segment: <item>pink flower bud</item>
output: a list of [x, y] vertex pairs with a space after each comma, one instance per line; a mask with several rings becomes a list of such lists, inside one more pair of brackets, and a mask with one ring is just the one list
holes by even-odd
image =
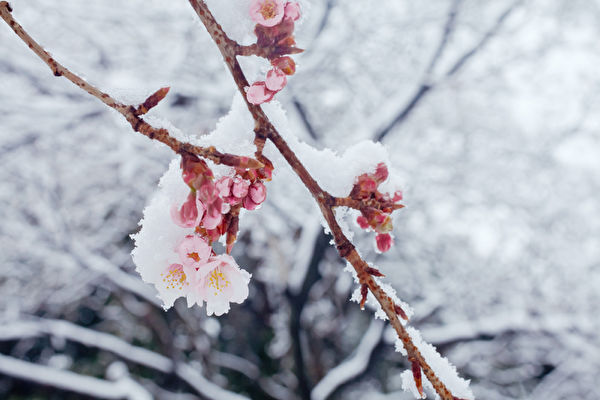
[[280, 91], [286, 85], [287, 81], [286, 75], [283, 71], [278, 68], [273, 68], [268, 72], [266, 77], [265, 84], [267, 89], [275, 92]]
[[286, 75], [292, 75], [295, 73], [296, 67], [294, 60], [290, 57], [288, 56], [284, 56], [278, 58], [271, 61], [271, 63], [274, 67], [278, 68], [283, 71]]
[[393, 240], [390, 234], [378, 234], [375, 239], [376, 239], [376, 242], [378, 250], [382, 252], [387, 252], [391, 247], [393, 243]]
[[397, 202], [402, 200], [403, 198], [403, 192], [400, 190], [399, 190], [395, 192], [393, 198], [392, 197], [393, 202]]
[[234, 180], [232, 187], [232, 193], [236, 198], [240, 199], [246, 196], [247, 196], [249, 187], [250, 186], [250, 182], [241, 178], [237, 177]]
[[253, 0], [250, 7], [250, 15], [253, 21], [261, 25], [268, 27], [274, 26], [280, 23], [284, 16], [284, 4], [283, 0]]
[[201, 218], [205, 208], [201, 202], [197, 200], [196, 193], [194, 192], [190, 192], [186, 200], [179, 210], [176, 205], [173, 205], [171, 209], [171, 218], [179, 227], [188, 228], [194, 227], [199, 224]]
[[370, 226], [368, 221], [365, 217], [361, 215], [362, 216], [358, 216], [356, 221], [359, 226], [363, 229], [368, 229]]
[[243, 207], [248, 210], [252, 210], [256, 209], [259, 205], [260, 204], [255, 203], [250, 196], [248, 196], [243, 199]]
[[267, 88], [264, 82], [255, 82], [247, 89], [246, 96], [249, 103], [256, 105], [271, 101], [275, 93]]
[[375, 180], [379, 183], [383, 182], [387, 179], [389, 174], [387, 166], [383, 163], [379, 163], [376, 168], [376, 170], [374, 176], [373, 176]]
[[284, 16], [286, 19], [290, 19], [293, 21], [295, 21], [299, 19], [301, 14], [300, 11], [300, 7], [298, 3], [296, 2], [287, 2], [285, 6]]
[[264, 184], [260, 182], [256, 182], [251, 185], [251, 186], [249, 190], [249, 196], [254, 203], [258, 205], [262, 203], [266, 198], [266, 188]]
[[219, 196], [224, 197], [222, 198], [227, 197], [231, 195], [231, 187], [233, 183], [233, 179], [229, 177], [223, 177], [221, 178], [215, 182], [215, 185], [219, 193]]

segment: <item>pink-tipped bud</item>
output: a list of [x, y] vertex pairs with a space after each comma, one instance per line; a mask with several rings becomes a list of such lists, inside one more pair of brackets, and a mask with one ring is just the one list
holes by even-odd
[[250, 196], [246, 196], [243, 200], [243, 207], [248, 210], [252, 210], [256, 209], [259, 205], [260, 204], [255, 203]]
[[229, 177], [223, 177], [221, 178], [215, 182], [215, 185], [219, 193], [219, 195], [223, 198], [227, 197], [231, 195], [231, 187], [233, 183], [233, 179]]
[[285, 87], [287, 80], [286, 76], [284, 72], [278, 68], [272, 68], [267, 74], [265, 82], [265, 85], [267, 89], [275, 92], [279, 91]]
[[262, 203], [263, 203], [266, 198], [266, 188], [264, 184], [260, 182], [254, 182], [250, 187], [249, 192], [249, 196], [254, 203], [258, 205]]
[[173, 205], [170, 212], [172, 220], [179, 226], [185, 228], [190, 228], [198, 225], [204, 211], [204, 207], [202, 203], [197, 200], [195, 192], [191, 191], [186, 200], [178, 210], [177, 205]]
[[289, 19], [293, 21], [295, 21], [299, 19], [301, 14], [300, 11], [300, 7], [298, 3], [296, 2], [287, 2], [285, 6], [284, 17], [284, 18]]
[[246, 96], [249, 103], [256, 105], [271, 101], [275, 93], [267, 88], [264, 82], [256, 82], [251, 85], [246, 92]]
[[295, 73], [296, 69], [296, 65], [294, 61], [291, 57], [287, 56], [283, 56], [275, 59], [271, 61], [271, 63], [274, 67], [278, 68], [282, 71], [287, 75], [292, 75]]
[[233, 182], [232, 189], [232, 193], [236, 198], [240, 199], [246, 196], [247, 196], [249, 187], [250, 186], [250, 182], [244, 179], [237, 177], [236, 177]]
[[393, 240], [390, 234], [380, 234], [376, 235], [376, 242], [378, 250], [382, 252], [387, 252], [391, 247], [393, 243]]
[[383, 163], [379, 163], [376, 168], [376, 170], [373, 176], [375, 180], [379, 183], [383, 182], [388, 178], [389, 172], [387, 166]]
[[403, 192], [400, 190], [399, 190], [395, 192], [393, 197], [392, 200], [393, 202], [397, 202], [402, 200], [403, 198]]
[[368, 220], [364, 216], [360, 215], [361, 216], [358, 216], [356, 221], [359, 226], [363, 229], [368, 229], [370, 226]]

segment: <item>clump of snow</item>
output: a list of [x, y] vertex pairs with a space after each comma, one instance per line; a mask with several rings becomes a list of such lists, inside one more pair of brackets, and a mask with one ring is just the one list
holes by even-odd
[[[159, 188], [144, 211], [143, 218], [140, 222], [142, 229], [136, 234], [132, 236], [136, 246], [132, 252], [132, 256], [138, 272], [144, 281], [155, 285], [158, 289], [163, 278], [160, 274], [171, 264], [178, 262], [178, 256], [175, 249], [181, 239], [187, 235], [193, 233], [193, 228], [183, 228], [172, 222], [170, 212], [172, 204], [182, 204], [189, 193], [189, 188], [182, 179], [179, 164], [179, 159], [174, 159], [170, 164], [169, 168], [159, 182]], [[165, 309], [170, 308], [180, 295], [177, 291], [162, 290], [160, 294]]]

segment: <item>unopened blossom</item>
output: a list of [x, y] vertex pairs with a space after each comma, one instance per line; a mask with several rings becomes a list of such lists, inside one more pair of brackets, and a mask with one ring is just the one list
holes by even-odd
[[240, 268], [232, 257], [226, 254], [211, 257], [211, 262], [200, 267], [197, 272], [198, 276], [191, 289], [198, 300], [205, 300], [207, 315], [215, 314], [217, 317], [228, 312], [230, 308], [229, 303], [241, 303], [247, 298], [249, 293], [248, 286], [251, 276], [248, 272]]
[[393, 240], [390, 234], [386, 233], [387, 234], [380, 234], [376, 235], [376, 241], [377, 249], [382, 252], [387, 252], [391, 247], [393, 243]]
[[206, 209], [206, 210], [202, 219], [202, 226], [207, 229], [213, 229], [217, 227], [222, 220], [223, 202], [222, 198], [219, 195], [219, 191], [213, 182], [208, 181], [198, 189], [198, 197]]
[[266, 89], [276, 92], [281, 90], [286, 86], [287, 80], [286, 76], [284, 72], [278, 68], [272, 68], [267, 74], [265, 82]]
[[251, 185], [249, 190], [249, 194], [243, 200], [243, 206], [245, 209], [252, 210], [256, 209], [266, 198], [266, 187], [260, 182], [256, 182]]
[[256, 82], [251, 85], [246, 92], [246, 96], [249, 103], [256, 105], [271, 101], [275, 93], [267, 88], [265, 82], [259, 81], [261, 82]]
[[231, 186], [231, 191], [232, 195], [239, 199], [244, 198], [248, 193], [249, 188], [250, 186], [250, 182], [244, 179], [237, 177], [233, 180], [232, 188]]
[[179, 226], [186, 228], [196, 227], [199, 224], [205, 209], [204, 205], [198, 200], [195, 192], [191, 190], [186, 200], [179, 209], [175, 203], [171, 208], [171, 216], [173, 221]]
[[280, 23], [284, 17], [285, 5], [283, 0], [253, 0], [250, 6], [250, 15], [253, 21], [254, 21], [258, 24], [268, 27], [274, 26]]
[[293, 21], [295, 21], [299, 19], [301, 14], [300, 11], [300, 7], [298, 3], [296, 2], [287, 2], [284, 8], [284, 18], [289, 19]]

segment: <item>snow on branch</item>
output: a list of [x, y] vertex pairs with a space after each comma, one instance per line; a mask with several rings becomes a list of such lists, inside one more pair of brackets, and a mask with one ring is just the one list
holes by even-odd
[[39, 384], [52, 386], [58, 388], [96, 398], [109, 399], [148, 400], [153, 397], [140, 385], [125, 377], [113, 382], [79, 374], [46, 366], [35, 364], [0, 354], [0, 372], [6, 375], [29, 381], [35, 382]]
[[181, 379], [190, 385], [200, 394], [209, 398], [216, 398], [228, 400], [241, 400], [246, 398], [226, 390], [207, 380], [197, 369], [185, 364], [177, 364], [168, 358], [145, 348], [134, 346], [119, 338], [109, 334], [81, 327], [66, 321], [45, 319], [28, 321], [20, 321], [12, 323], [5, 323], [0, 334], [0, 341], [14, 340], [49, 335], [70, 340], [91, 347], [95, 347], [112, 353], [124, 359], [164, 373], [174, 373]]

